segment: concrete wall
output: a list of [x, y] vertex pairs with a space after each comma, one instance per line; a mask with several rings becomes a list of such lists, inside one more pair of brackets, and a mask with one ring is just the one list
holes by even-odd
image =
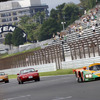
[[[72, 61], [68, 60], [64, 62], [61, 62], [61, 69], [67, 69], [72, 68], [74, 68], [72, 69], [77, 68], [85, 66], [88, 66], [93, 63], [100, 63], [100, 56], [95, 57], [87, 58], [74, 60]], [[56, 71], [56, 64], [54, 63], [49, 63], [51, 64], [47, 64], [32, 66], [30, 66], [26, 67], [28, 66], [25, 67], [15, 68], [3, 70], [0, 70], [0, 72], [4, 72], [10, 75], [11, 74], [15, 74], [20, 73], [18, 72], [22, 69], [29, 68], [35, 68], [35, 69], [39, 71], [37, 72], [43, 72]]]
[[56, 71], [56, 67], [55, 63], [49, 63], [51, 64], [38, 65], [25, 67], [15, 68], [3, 70], [0, 70], [0, 72], [5, 72], [5, 73], [10, 75], [19, 73], [20, 71], [20, 70], [28, 68], [34, 68], [34, 69], [39, 71], [37, 72], [43, 72]]
[[73, 68], [77, 68], [85, 66], [88, 66], [93, 63], [100, 63], [100, 56], [96, 56], [98, 57], [85, 58], [71, 61], [70, 60], [68, 61], [62, 62], [62, 63], [61, 66], [62, 64], [62, 69]]

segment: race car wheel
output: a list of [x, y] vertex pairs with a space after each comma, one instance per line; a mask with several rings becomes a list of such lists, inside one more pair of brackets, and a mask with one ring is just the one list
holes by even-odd
[[18, 83], [19, 84], [21, 84], [19, 80]]
[[83, 81], [82, 77], [78, 77], [77, 80], [78, 83], [84, 82]]
[[5, 83], [9, 83], [9, 80], [8, 80], [6, 81], [5, 82]]
[[23, 84], [23, 81], [19, 80], [18, 83], [19, 84]]
[[20, 81], [20, 84], [23, 84], [23, 81]]
[[40, 81], [40, 76], [39, 78], [35, 80], [35, 82]]
[[40, 81], [40, 77], [39, 76], [38, 81]]

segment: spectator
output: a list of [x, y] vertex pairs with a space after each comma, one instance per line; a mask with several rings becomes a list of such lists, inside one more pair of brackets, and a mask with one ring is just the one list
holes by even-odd
[[90, 28], [90, 23], [88, 19], [87, 22], [87, 28]]
[[92, 28], [94, 34], [95, 32], [95, 25], [93, 23]]
[[53, 32], [53, 37], [54, 43], [56, 40], [56, 38], [54, 33]]
[[94, 21], [95, 26], [98, 27], [98, 24], [96, 18]]
[[85, 16], [87, 12], [85, 11], [87, 10], [84, 10], [84, 14]]
[[81, 37], [83, 33], [83, 31], [79, 29], [79, 37]]
[[91, 15], [91, 20], [94, 21], [94, 17], [95, 16]]
[[60, 38], [60, 32], [57, 32], [58, 37]]
[[71, 29], [72, 28], [68, 27], [69, 34], [71, 34]]
[[83, 30], [82, 25], [79, 27], [80, 32], [81, 31]]
[[64, 40], [66, 43], [67, 37], [67, 35], [64, 35]]
[[77, 33], [78, 30], [77, 25], [75, 25], [75, 30]]

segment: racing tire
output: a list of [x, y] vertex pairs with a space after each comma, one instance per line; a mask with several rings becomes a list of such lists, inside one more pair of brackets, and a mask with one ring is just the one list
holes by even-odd
[[19, 84], [23, 84], [23, 81], [19, 80], [18, 83]]
[[23, 81], [20, 81], [21, 84], [23, 84]]
[[19, 80], [18, 83], [19, 84], [21, 84]]
[[38, 81], [40, 81], [40, 77], [39, 76]]
[[82, 83], [83, 81], [82, 77], [78, 77], [77, 80], [78, 83]]
[[8, 80], [6, 81], [5, 82], [5, 83], [9, 83], [9, 80]]
[[39, 78], [35, 80], [35, 82], [40, 81], [40, 77], [37, 77]]

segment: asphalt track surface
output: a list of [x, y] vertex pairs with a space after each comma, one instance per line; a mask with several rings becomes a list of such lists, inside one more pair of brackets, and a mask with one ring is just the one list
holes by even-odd
[[25, 83], [20, 85], [18, 84], [16, 79], [14, 79], [10, 80], [10, 83], [0, 83], [0, 100], [100, 100], [100, 80], [96, 81], [80, 83], [77, 83], [74, 75], [63, 75], [61, 76], [55, 76], [45, 77], [41, 77], [41, 81], [39, 82], [35, 82], [33, 81], [29, 82], [25, 82]]

